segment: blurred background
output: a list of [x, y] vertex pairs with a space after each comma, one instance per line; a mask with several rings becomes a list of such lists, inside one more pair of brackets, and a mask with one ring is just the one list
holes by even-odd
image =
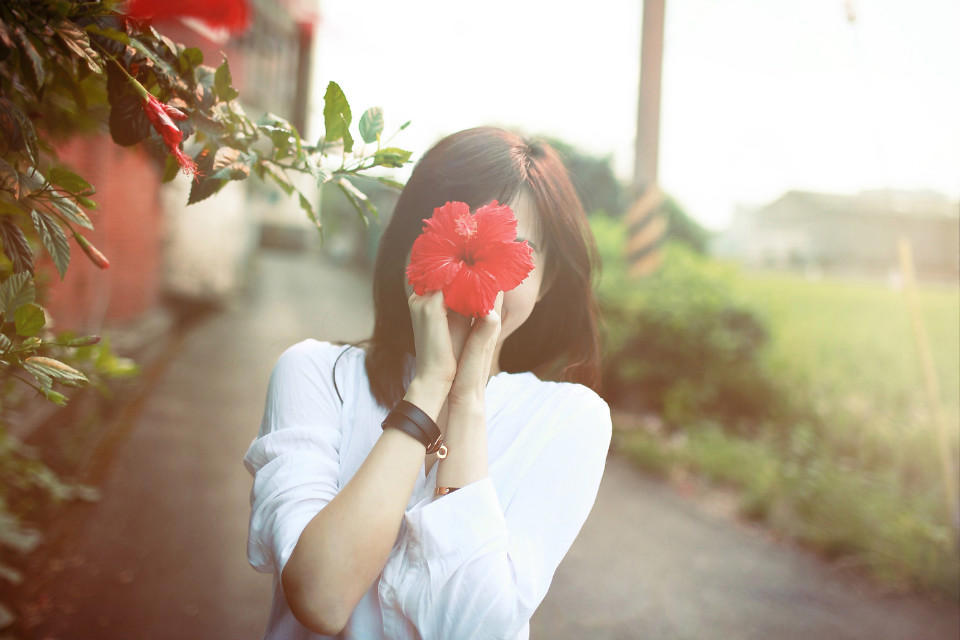
[[323, 221], [323, 238], [293, 197], [261, 180], [232, 181], [215, 196], [188, 206], [189, 176], [161, 184], [163, 165], [142, 149], [117, 147], [103, 133], [58, 140], [59, 156], [97, 187], [95, 244], [112, 260], [109, 272], [78, 261], [63, 280], [46, 284], [45, 306], [59, 327], [108, 336], [116, 353], [138, 362], [140, 374], [76, 392], [67, 408], [18, 407], [7, 430], [35, 453], [47, 473], [92, 489], [77, 501], [32, 489], [15, 500], [31, 534], [3, 558], [20, 579], [1, 580], [0, 632], [23, 638], [260, 637], [266, 624], [272, 584], [244, 563], [249, 477], [240, 462], [258, 427], [269, 372], [282, 349], [304, 338], [359, 341], [371, 328], [370, 274], [379, 237], [399, 192], [375, 177], [404, 181], [419, 156], [443, 135], [487, 123], [544, 138], [561, 151], [588, 212], [604, 269], [596, 282], [604, 323], [603, 395], [614, 413], [614, 442], [597, 505], [531, 625], [533, 638], [956, 638], [960, 634], [957, 473], [960, 432], [960, 50], [960, 4], [952, 0], [598, 1], [583, 5], [495, 0], [482, 3], [289, 0], [250, 0], [250, 27], [234, 34], [192, 18], [157, 21], [158, 32], [201, 50], [210, 65], [226, 54], [241, 104], [253, 118], [270, 111], [290, 120], [307, 141], [323, 135], [327, 82], [336, 80], [358, 115], [381, 105], [391, 145], [412, 151], [411, 163], [353, 180], [379, 211], [362, 217], [343, 191], [292, 178]]

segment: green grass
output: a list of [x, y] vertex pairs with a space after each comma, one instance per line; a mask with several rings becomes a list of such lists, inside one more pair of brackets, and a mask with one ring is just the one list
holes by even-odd
[[[929, 421], [916, 343], [905, 294], [881, 283], [827, 280], [811, 281], [795, 275], [745, 273], [738, 279], [739, 293], [767, 319], [772, 333], [770, 364], [815, 392], [827, 396], [833, 411], [835, 401], [840, 401], [846, 411], [874, 419], [879, 411], [913, 428]], [[940, 398], [951, 424], [956, 428], [960, 414], [960, 287], [920, 287], [916, 298], [927, 333], [940, 385]]]
[[848, 469], [834, 460], [816, 453], [792, 458], [771, 442], [733, 437], [714, 427], [689, 429], [686, 439], [666, 439], [640, 429], [617, 433], [616, 446], [642, 467], [661, 476], [668, 476], [671, 470], [682, 467], [718, 484], [740, 490], [740, 515], [761, 522], [831, 558], [843, 558], [847, 564], [858, 565], [890, 588], [931, 590], [957, 598], [960, 560], [951, 527], [943, 522], [942, 505], [930, 496], [905, 496], [893, 477]]
[[[928, 402], [906, 295], [882, 283], [808, 279], [784, 273], [741, 273], [732, 279], [738, 297], [765, 319], [771, 338], [764, 357], [770, 375], [788, 387], [796, 403], [813, 409], [810, 424], [776, 425], [767, 437], [742, 439], [709, 425], [685, 425], [686, 438], [668, 441], [639, 429], [619, 434], [617, 446], [646, 468], [664, 475], [678, 465], [741, 491], [741, 512], [833, 557], [841, 556], [864, 567], [888, 585], [934, 589], [956, 597], [960, 570], [955, 534], [946, 509], [936, 420]], [[930, 344], [940, 388], [939, 401], [947, 425], [949, 456], [957, 464], [960, 420], [960, 288], [926, 286], [919, 289], [916, 298]]]

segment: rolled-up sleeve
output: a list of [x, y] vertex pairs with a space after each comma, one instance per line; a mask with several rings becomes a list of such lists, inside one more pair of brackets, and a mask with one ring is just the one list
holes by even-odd
[[306, 526], [337, 494], [340, 439], [339, 419], [340, 403], [334, 390], [332, 377], [333, 363], [342, 348], [313, 341], [304, 341], [289, 348], [278, 359], [269, 381], [264, 413], [258, 437], [252, 442], [244, 458], [244, 465], [254, 478], [250, 496], [251, 510], [247, 551], [250, 564], [258, 571], [281, 573]]
[[400, 548], [389, 559], [383, 571], [381, 594], [382, 606], [394, 608], [414, 625], [424, 640], [435, 638], [514, 638], [522, 631], [546, 594], [557, 566], [570, 548], [593, 506], [605, 465], [611, 434], [609, 407], [597, 395], [582, 388], [573, 406], [553, 414], [562, 417], [547, 426], [537, 452], [528, 452], [534, 457], [516, 480], [517, 490], [509, 497], [509, 504], [501, 505], [493, 478], [487, 477], [440, 498], [423, 500], [405, 514], [405, 531]]

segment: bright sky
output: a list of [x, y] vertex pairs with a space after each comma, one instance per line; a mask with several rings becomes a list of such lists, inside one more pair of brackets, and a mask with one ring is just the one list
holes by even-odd
[[[660, 181], [703, 225], [724, 228], [736, 203], [765, 203], [791, 188], [848, 193], [870, 188], [932, 188], [955, 199], [960, 197], [960, 4], [957, 0], [851, 0], [857, 19], [849, 23], [845, 0], [667, 0], [661, 120]], [[573, 3], [539, 0], [488, 0], [484, 2], [356, 0], [323, 0], [318, 41], [317, 116], [322, 123], [322, 92], [328, 80], [337, 80], [352, 105], [355, 123], [367, 106], [383, 106], [389, 133], [407, 119], [414, 122], [393, 141], [418, 156], [443, 135], [479, 124], [497, 124], [529, 133], [554, 135], [594, 154], [612, 156], [616, 172], [625, 180], [632, 174], [637, 94], [641, 1], [599, 0]]]

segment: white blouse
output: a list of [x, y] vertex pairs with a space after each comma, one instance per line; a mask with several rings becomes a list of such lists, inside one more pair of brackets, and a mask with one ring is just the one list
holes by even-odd
[[[340, 637], [362, 639], [404, 639], [529, 638], [529, 620], [547, 593], [555, 570], [573, 542], [592, 508], [603, 472], [611, 435], [610, 409], [598, 395], [583, 385], [541, 381], [533, 373], [499, 373], [489, 380], [486, 391], [489, 476], [442, 497], [434, 497], [438, 463], [425, 475], [422, 468], [404, 515], [396, 542], [380, 575], [360, 601]], [[370, 394], [362, 350], [307, 339], [284, 351], [271, 374], [261, 428], [243, 459], [253, 478], [247, 559], [256, 570], [274, 574], [274, 598], [265, 638], [269, 640], [317, 639], [327, 637], [310, 632], [295, 619], [286, 602], [279, 577], [305, 526], [352, 478], [382, 433], [381, 424], [387, 413]], [[336, 389], [331, 374], [336, 357], [346, 349], [336, 366]]]

